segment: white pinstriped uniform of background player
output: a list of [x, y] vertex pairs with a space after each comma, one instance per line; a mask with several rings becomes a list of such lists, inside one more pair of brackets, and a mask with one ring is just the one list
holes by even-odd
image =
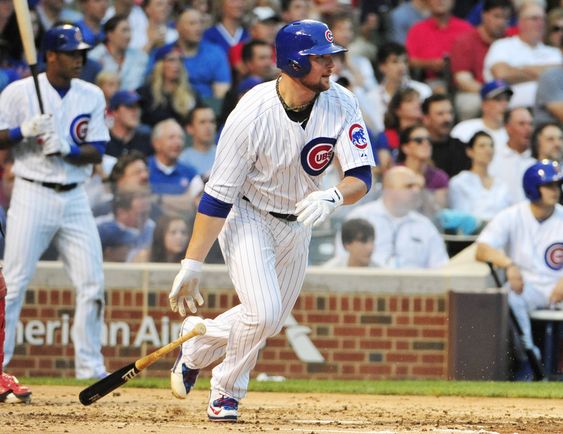
[[[92, 163], [100, 159], [110, 135], [104, 122], [105, 101], [101, 90], [93, 85], [77, 79], [88, 45], [84, 43], [78, 27], [67, 25], [51, 28], [44, 37], [47, 51], [47, 72], [38, 76], [45, 112], [52, 115], [40, 115], [36, 92], [31, 77], [20, 80], [7, 87], [0, 96], [0, 128], [10, 132], [9, 146], [13, 146], [15, 183], [8, 215], [4, 271], [8, 291], [6, 298], [6, 320], [5, 365], [10, 361], [14, 350], [16, 327], [28, 285], [34, 274], [37, 261], [53, 240], [76, 291], [76, 308], [72, 333], [75, 351], [75, 369], [77, 378], [98, 378], [106, 373], [101, 349], [104, 285], [101, 246], [97, 230], [83, 185], [92, 172]], [[59, 152], [54, 156], [45, 155]]]
[[[172, 391], [179, 398], [185, 397], [194, 383], [199, 370], [225, 355], [224, 361], [213, 369], [208, 416], [213, 421], [237, 421], [238, 401], [246, 395], [250, 373], [256, 362], [259, 350], [267, 338], [279, 333], [300, 292], [306, 268], [311, 227], [324, 221], [338, 205], [356, 202], [367, 192], [371, 183], [370, 166], [375, 164], [356, 98], [344, 88], [328, 81], [333, 67], [332, 54], [345, 50], [332, 44], [332, 34], [324, 23], [309, 20], [289, 24], [281, 29], [276, 40], [278, 65], [282, 71], [280, 80], [258, 85], [244, 96], [229, 117], [219, 141], [216, 159], [199, 208], [191, 241], [170, 294], [171, 308], [185, 316], [185, 302], [193, 313], [203, 301], [198, 289], [202, 262], [219, 232], [219, 241], [235, 288], [241, 303], [212, 320], [206, 319], [207, 334], [185, 343], [171, 374]], [[321, 176], [335, 154], [346, 174], [338, 186], [319, 192]], [[190, 317], [184, 322], [184, 332], [201, 319]]]

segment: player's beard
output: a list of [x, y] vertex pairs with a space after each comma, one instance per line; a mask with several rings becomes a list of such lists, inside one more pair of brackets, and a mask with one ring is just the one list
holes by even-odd
[[308, 89], [316, 94], [318, 94], [327, 90], [330, 88], [330, 78], [325, 78], [321, 77], [318, 81], [312, 82], [314, 81], [307, 80], [307, 76], [301, 79], [301, 84]]

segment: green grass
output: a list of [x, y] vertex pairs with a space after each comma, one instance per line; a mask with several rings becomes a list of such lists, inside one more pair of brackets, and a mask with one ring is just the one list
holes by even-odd
[[[360, 394], [389, 395], [457, 396], [528, 398], [548, 398], [559, 399], [563, 398], [563, 388], [561, 382], [545, 382], [523, 383], [501, 382], [411, 380], [381, 381], [290, 380], [283, 382], [259, 382], [252, 380], [249, 387], [250, 391], [300, 393], [337, 393]], [[78, 380], [71, 378], [45, 378], [41, 377], [27, 378], [21, 377], [21, 383], [30, 385], [85, 386], [92, 384], [92, 381]], [[123, 387], [158, 388], [169, 388], [169, 382], [168, 378], [134, 378]], [[209, 378], [199, 378], [195, 389], [206, 391], [209, 387]]]

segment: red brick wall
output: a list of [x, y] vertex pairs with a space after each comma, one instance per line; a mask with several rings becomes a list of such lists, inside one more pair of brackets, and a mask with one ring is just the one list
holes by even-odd
[[[308, 364], [300, 361], [289, 344], [284, 332], [270, 339], [260, 355], [255, 373], [262, 372], [294, 378], [338, 379], [425, 378], [446, 378], [447, 372], [448, 331], [446, 294], [422, 295], [401, 295], [303, 292], [292, 312], [298, 323], [311, 329], [310, 338], [327, 361], [323, 364]], [[43, 345], [19, 344], [9, 368], [12, 374], [34, 376], [73, 376], [73, 348], [71, 342], [63, 346], [64, 335], [70, 333], [63, 328], [64, 318], [71, 322], [74, 311], [74, 291], [70, 289], [39, 289], [29, 289], [21, 318], [28, 335], [37, 342], [43, 339]], [[122, 322], [130, 328], [130, 345], [120, 345], [122, 334], [118, 334], [118, 345], [104, 345], [107, 370], [112, 371], [168, 342], [172, 326], [178, 326], [182, 319], [168, 309], [168, 290], [158, 292], [129, 289], [111, 289], [107, 291], [106, 323]], [[213, 317], [239, 302], [233, 289], [206, 290], [206, 304], [200, 314], [205, 317]], [[154, 321], [155, 330], [145, 329], [157, 333], [158, 345], [144, 344], [138, 347], [133, 346], [143, 319], [149, 315]], [[152, 366], [146, 373], [151, 376], [167, 376], [176, 352]], [[46, 344], [49, 327], [53, 330], [54, 342]], [[45, 329], [43, 334], [40, 324], [29, 324], [33, 320], [40, 320]], [[61, 326], [55, 329], [56, 321], [61, 321]]]

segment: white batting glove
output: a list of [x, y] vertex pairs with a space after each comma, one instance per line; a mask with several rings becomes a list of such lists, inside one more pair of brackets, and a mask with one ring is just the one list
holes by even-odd
[[305, 198], [296, 204], [297, 221], [302, 223], [306, 226], [316, 227], [325, 221], [335, 210], [339, 206], [343, 204], [343, 194], [335, 187], [330, 188], [330, 189], [322, 191], [317, 191], [310, 194]]
[[23, 137], [26, 138], [35, 137], [44, 134], [49, 133], [54, 131], [54, 125], [53, 118], [51, 114], [40, 114], [42, 115], [37, 115], [21, 124], [20, 129]]
[[48, 156], [58, 155], [65, 156], [70, 153], [70, 144], [66, 141], [62, 139], [54, 132], [49, 132], [41, 137], [43, 142], [42, 149], [43, 155]]
[[169, 295], [169, 300], [171, 309], [174, 313], [178, 311], [182, 316], [186, 315], [185, 303], [192, 313], [196, 313], [197, 309], [195, 302], [200, 306], [205, 302], [199, 290], [199, 286], [202, 270], [202, 262], [185, 258], [181, 262], [181, 268], [174, 280], [171, 291]]

